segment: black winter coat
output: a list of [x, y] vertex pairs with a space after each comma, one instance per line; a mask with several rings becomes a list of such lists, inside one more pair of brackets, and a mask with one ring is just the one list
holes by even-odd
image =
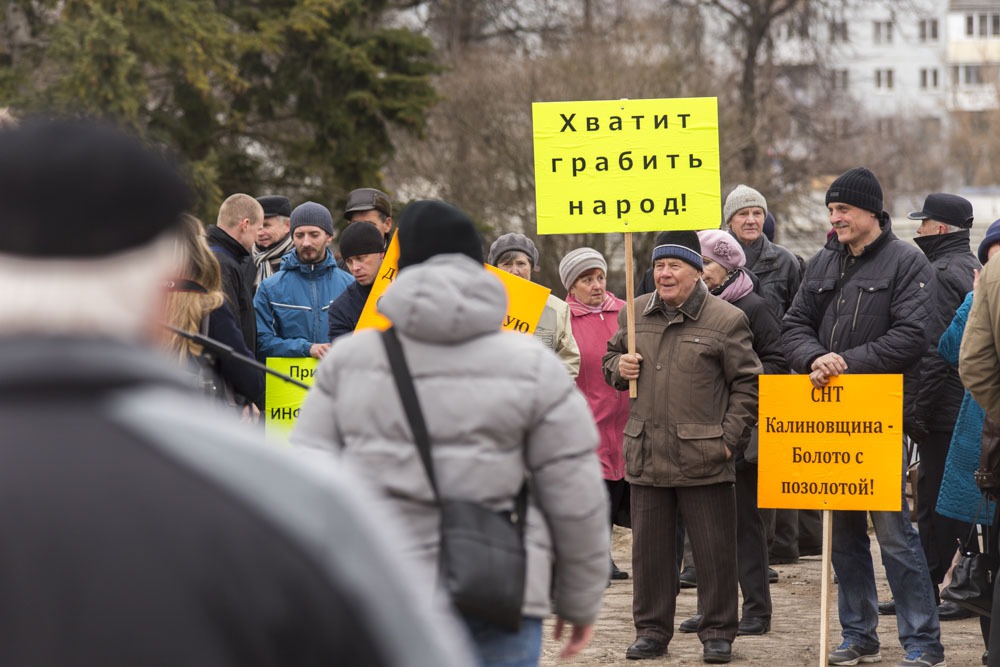
[[937, 350], [940, 337], [951, 321], [968, 292], [972, 290], [973, 271], [982, 267], [970, 247], [970, 231], [963, 230], [943, 235], [915, 237], [916, 243], [928, 258], [934, 270], [934, 277], [929, 288], [931, 317], [927, 320], [930, 342], [921, 362], [919, 387], [916, 406], [916, 418], [919, 425], [929, 430], [949, 432], [953, 429], [964, 394], [964, 388], [957, 370], [942, 359]]
[[763, 235], [760, 239], [762, 246], [758, 259], [753, 265], [745, 267], [759, 279], [759, 292], [771, 308], [778, 320], [782, 318], [790, 306], [799, 288], [802, 272], [801, 264], [796, 256], [784, 247], [771, 242]]
[[255, 356], [257, 347], [256, 318], [253, 303], [256, 268], [248, 251], [226, 232], [215, 225], [210, 225], [206, 231], [208, 244], [220, 264], [222, 283], [222, 290], [233, 313], [237, 316], [246, 346]]
[[328, 334], [331, 342], [338, 337], [353, 333], [371, 291], [372, 285], [364, 287], [354, 281], [330, 304], [328, 311], [328, 319], [329, 325]]
[[[919, 370], [918, 363], [929, 342], [927, 322], [930, 317], [930, 296], [927, 288], [934, 275], [928, 260], [917, 248], [897, 238], [891, 230], [891, 221], [885, 215], [880, 236], [855, 257], [834, 237], [808, 262], [801, 287], [782, 323], [782, 345], [792, 371], [803, 374], [810, 373], [813, 360], [828, 352], [837, 352], [845, 359], [849, 373], [903, 373], [906, 379], [904, 386], [904, 401], [912, 404], [915, 394], [909, 389]], [[838, 284], [844, 270], [851, 271], [842, 284]]]

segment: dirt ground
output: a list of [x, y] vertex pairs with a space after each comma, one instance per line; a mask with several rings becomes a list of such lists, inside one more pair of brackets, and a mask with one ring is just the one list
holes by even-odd
[[[821, 556], [802, 558], [798, 564], [774, 566], [780, 574], [779, 581], [771, 586], [773, 613], [771, 632], [762, 636], [738, 637], [733, 646], [733, 665], [821, 666], [819, 646]], [[631, 616], [632, 584], [630, 580], [613, 582], [605, 597], [603, 611], [597, 622], [594, 640], [584, 653], [568, 661], [558, 660], [559, 647], [551, 639], [551, 619], [546, 626], [541, 665], [675, 665], [702, 664], [702, 648], [696, 634], [683, 634], [676, 632], [668, 648], [668, 655], [656, 660], [626, 661], [623, 653], [635, 638]], [[949, 667], [970, 667], [981, 664], [983, 647], [978, 618], [942, 622], [942, 638]], [[905, 655], [897, 639], [895, 616], [881, 616], [879, 626], [883, 664], [893, 665]], [[631, 572], [631, 532], [616, 527], [613, 543], [613, 556], [620, 568]], [[676, 625], [694, 613], [696, 602], [695, 589], [683, 589], [678, 599]], [[834, 585], [830, 603], [830, 646], [840, 644], [840, 631], [836, 609], [836, 588]], [[877, 542], [873, 536], [872, 543], [880, 600], [890, 597], [877, 549]]]

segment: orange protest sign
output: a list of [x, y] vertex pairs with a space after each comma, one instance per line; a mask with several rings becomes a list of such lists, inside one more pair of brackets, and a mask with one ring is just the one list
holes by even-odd
[[[508, 309], [502, 328], [528, 334], [533, 333], [541, 316], [550, 290], [542, 286], [520, 278], [489, 265], [484, 265], [486, 269], [498, 277], [503, 284], [508, 296]], [[395, 280], [398, 270], [399, 247], [397, 237], [394, 235], [383, 260], [369, 296], [364, 306], [355, 331], [371, 328], [385, 330], [391, 323], [377, 308], [377, 301]]]
[[484, 265], [486, 269], [499, 278], [507, 291], [508, 301], [508, 309], [502, 328], [506, 330], [529, 334], [534, 332], [545, 306], [550, 290], [542, 286], [514, 275], [490, 265]]
[[394, 234], [387, 249], [368, 298], [366, 301], [354, 331], [372, 328], [383, 330], [387, 329], [392, 323], [377, 310], [377, 301], [396, 278], [399, 254], [398, 234]]
[[898, 511], [901, 507], [902, 471], [902, 375], [862, 375], [837, 375], [825, 388], [814, 388], [806, 375], [760, 375], [758, 505], [765, 508]]

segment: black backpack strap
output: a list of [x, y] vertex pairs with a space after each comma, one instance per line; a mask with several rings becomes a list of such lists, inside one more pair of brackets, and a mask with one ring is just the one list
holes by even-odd
[[397, 333], [392, 326], [382, 332], [382, 340], [385, 347], [400, 398], [410, 425], [416, 445], [436, 499], [439, 503], [441, 501], [430, 451], [430, 440], [413, 381]]
[[[407, 416], [416, 445], [436, 499], [440, 503], [440, 496], [430, 451], [430, 440], [419, 401], [398, 335], [393, 326], [383, 331], [381, 337], [384, 344], [400, 398]], [[526, 522], [528, 487], [528, 481], [526, 477], [516, 497], [511, 519], [522, 533]]]

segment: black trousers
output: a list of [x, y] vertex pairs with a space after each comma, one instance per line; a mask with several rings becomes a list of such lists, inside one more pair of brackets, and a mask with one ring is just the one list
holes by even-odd
[[736, 464], [736, 477], [735, 488], [737, 508], [737, 548], [739, 568], [738, 579], [743, 597], [742, 618], [755, 617], [771, 618], [772, 608], [768, 576], [768, 555], [765, 526], [757, 506], [758, 465], [741, 461]]
[[677, 519], [678, 511], [683, 518], [691, 543], [698, 576], [698, 597], [703, 609], [703, 620], [698, 634], [702, 642], [712, 639], [735, 640], [738, 623], [738, 601], [736, 503], [734, 484], [722, 483], [696, 487], [657, 487], [630, 484], [633, 539], [633, 616], [637, 637], [647, 637], [668, 645], [673, 635], [677, 588], [677, 569], [663, 565], [673, 563], [676, 555]]
[[[739, 459], [736, 464], [736, 478], [735, 487], [736, 503], [738, 579], [743, 599], [742, 618], [759, 617], [770, 619], [773, 614], [768, 575], [768, 558], [766, 530], [762, 515], [757, 507], [758, 466]], [[690, 551], [690, 541], [686, 540], [684, 547], [684, 566], [693, 565], [693, 555]], [[703, 612], [699, 597], [698, 613]], [[679, 517], [678, 524], [683, 523]]]
[[917, 501], [916, 516], [921, 545], [926, 558], [932, 583], [936, 586], [941, 583], [950, 566], [960, 540], [965, 540], [971, 531], [972, 525], [936, 513], [935, 508], [943, 477], [946, 457], [949, 449], [952, 435], [951, 431], [931, 431], [918, 445], [920, 461], [917, 483]]

